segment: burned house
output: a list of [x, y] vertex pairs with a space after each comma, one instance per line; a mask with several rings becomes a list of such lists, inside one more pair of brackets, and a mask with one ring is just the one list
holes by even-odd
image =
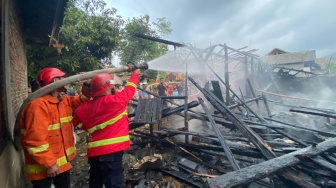
[[[134, 117], [130, 123], [132, 146], [130, 150], [126, 151], [128, 155], [134, 156], [132, 162], [127, 163], [126, 182], [129, 187], [149, 187], [161, 186], [192, 187], [327, 187], [336, 185], [334, 176], [336, 160], [334, 154], [336, 146], [335, 141], [335, 128], [331, 125], [336, 123], [327, 119], [336, 118], [334, 109], [305, 106], [306, 101], [297, 102], [293, 99], [289, 99], [279, 93], [279, 88], [271, 68], [265, 64], [254, 54], [224, 45], [219, 44], [203, 50], [193, 47], [186, 46], [182, 53], [176, 51], [159, 58], [149, 63], [150, 67], [162, 68], [161, 64], [168, 72], [177, 67], [185, 67], [189, 82], [199, 91], [198, 100], [187, 102], [183, 105], [174, 103], [174, 97], [166, 97], [162, 98], [152, 93], [155, 98], [150, 100], [139, 100], [137, 113], [129, 117]], [[242, 85], [236, 85], [238, 93], [229, 86], [236, 75], [247, 82]], [[214, 77], [210, 83], [201, 79], [206, 71], [212, 72]], [[216, 58], [221, 59], [223, 65], [210, 65]], [[161, 100], [167, 100], [171, 105], [166, 106], [162, 105]], [[184, 118], [179, 125], [175, 118]], [[248, 92], [242, 92], [241, 88], [247, 86]], [[189, 96], [179, 96], [180, 101]], [[231, 61], [236, 66], [229, 66]], [[228, 54], [238, 54], [233, 57]], [[201, 120], [202, 124], [195, 124]]]
[[27, 74], [27, 65], [25, 49], [25, 44], [32, 44], [44, 46], [50, 45], [51, 38], [57, 36], [57, 32], [59, 27], [62, 22], [67, 0], [53, 0], [49, 1], [41, 0], [34, 1], [16, 0], [2, 0], [1, 9], [2, 14], [1, 18], [2, 22], [1, 43], [1, 76], [0, 80], [1, 84], [1, 99], [0, 103], [1, 109], [0, 118], [1, 122], [0, 127], [0, 187], [6, 188], [19, 187], [23, 187], [25, 183], [23, 164], [23, 158], [19, 140], [20, 132], [14, 125], [16, 116], [18, 115], [19, 108], [28, 94], [27, 89], [28, 85]]
[[279, 48], [275, 48], [266, 55], [260, 58], [260, 60], [272, 66], [275, 76], [280, 88], [286, 93], [304, 92], [311, 88], [305, 84], [309, 82], [310, 78], [316, 77], [319, 72], [317, 71], [321, 69], [320, 65], [315, 62], [316, 58], [315, 50], [298, 52], [287, 52]]

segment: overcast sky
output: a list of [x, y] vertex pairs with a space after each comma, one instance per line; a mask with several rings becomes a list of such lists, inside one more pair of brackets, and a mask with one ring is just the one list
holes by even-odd
[[225, 43], [229, 46], [236, 48], [250, 45], [250, 49], [260, 49], [255, 53], [262, 56], [274, 48], [280, 48], [289, 52], [312, 50], [316, 50], [317, 57], [325, 57], [336, 56], [336, 0], [105, 0], [109, 7], [113, 7], [117, 9], [119, 14], [125, 19], [142, 15], [149, 14], [151, 23], [157, 19], [155, 18], [166, 17], [167, 21], [171, 22], [173, 31], [168, 40], [195, 45], [204, 49], [212, 44], [221, 44]]

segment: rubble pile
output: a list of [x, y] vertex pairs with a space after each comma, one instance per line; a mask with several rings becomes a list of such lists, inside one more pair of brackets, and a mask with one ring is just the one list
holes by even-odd
[[[225, 61], [225, 82], [221, 79], [207, 62], [215, 46], [201, 52], [197, 49], [189, 48], [191, 53], [203, 67], [208, 66], [218, 80], [202, 83], [190, 76], [186, 78], [193, 84], [193, 93], [198, 93], [197, 100], [189, 101], [187, 96], [159, 96], [154, 93], [144, 90], [155, 97], [150, 99], [140, 99], [135, 102], [137, 109], [136, 114], [129, 114], [130, 122], [131, 148], [126, 151], [123, 160], [125, 169], [124, 174], [126, 187], [155, 187], [259, 187], [336, 187], [336, 125], [335, 121], [336, 111], [331, 108], [319, 108], [309, 105], [308, 102], [296, 103], [278, 94], [278, 87], [274, 80], [272, 71], [260, 63], [255, 55], [248, 52], [242, 52], [222, 44], [226, 56], [218, 54], [213, 55]], [[240, 61], [239, 67], [245, 72], [242, 77], [238, 70], [233, 72], [243, 78], [245, 88], [244, 92], [239, 88], [240, 94], [236, 93], [238, 86], [231, 86], [229, 80], [229, 53], [236, 53], [230, 57], [236, 62]], [[87, 181], [88, 175], [77, 175], [74, 169], [73, 175], [82, 178], [75, 185], [85, 187], [81, 182]], [[76, 170], [88, 171], [87, 166]], [[184, 104], [176, 103], [176, 100], [184, 101]], [[224, 86], [226, 91], [222, 92], [220, 86]], [[180, 119], [182, 123], [176, 123], [176, 118]], [[190, 86], [188, 82], [186, 87], [187, 91]], [[196, 129], [195, 121], [199, 122]]]
[[[246, 102], [235, 95], [236, 103], [228, 106], [216, 97], [214, 93], [207, 88], [203, 88], [190, 77], [189, 79], [200, 91], [206, 99], [198, 98], [198, 101], [188, 103], [187, 121], [194, 119], [207, 122], [210, 128], [199, 132], [192, 131], [192, 123], [188, 127], [175, 128], [159, 127], [154, 130], [140, 131], [135, 129], [131, 135], [135, 138], [132, 142], [140, 148], [150, 145], [155, 151], [135, 163], [132, 170], [142, 171], [142, 180], [139, 176], [137, 183], [133, 182], [131, 188], [141, 183], [142, 187], [152, 187], [149, 182], [153, 182], [143, 170], [147, 168], [139, 168], [139, 164], [151, 168], [157, 164], [156, 172], [165, 175], [176, 178], [183, 186], [202, 187], [239, 187], [243, 186], [256, 187], [330, 187], [335, 186], [336, 156], [333, 152], [336, 147], [335, 138], [336, 130], [331, 119], [336, 114], [334, 110], [309, 109], [309, 115], [318, 110], [318, 115], [323, 114], [323, 117], [308, 117], [307, 107], [299, 106], [294, 110], [292, 106], [286, 109], [282, 107], [283, 111], [275, 113], [271, 111], [270, 105], [263, 95], [258, 96]], [[170, 117], [172, 113], [185, 117], [184, 109], [179, 106], [171, 106], [162, 110], [162, 117]], [[168, 160], [164, 157], [168, 149], [175, 151], [174, 157]], [[319, 123], [319, 129], [308, 127], [313, 118], [315, 123]], [[173, 138], [179, 135], [184, 135], [188, 137], [188, 142]], [[140, 127], [138, 119], [131, 123], [131, 128]], [[158, 186], [162, 186], [159, 182], [164, 180], [155, 178]], [[291, 113], [290, 111], [298, 111], [305, 114]], [[211, 103], [214, 111], [207, 109]], [[210, 102], [205, 104], [205, 99]], [[158, 153], [163, 157], [157, 157]], [[135, 171], [129, 171], [131, 174]], [[146, 126], [150, 129], [154, 128]]]
[[[133, 120], [129, 126], [133, 129], [130, 133], [132, 144], [130, 149], [125, 152], [123, 161], [125, 182], [126, 187], [239, 187], [243, 186], [256, 187], [333, 187], [335, 178], [334, 173], [336, 171], [336, 155], [332, 152], [336, 147], [336, 140], [332, 139], [336, 135], [334, 126], [332, 121], [317, 129], [302, 126], [300, 122], [304, 123], [309, 122], [306, 115], [294, 114], [287, 112], [282, 112], [275, 114], [271, 117], [264, 117], [266, 113], [260, 115], [264, 122], [258, 119], [259, 114], [250, 113], [248, 117], [243, 111], [225, 109], [230, 112], [221, 117], [218, 112], [211, 115], [199, 109], [204, 99], [200, 99], [187, 104], [194, 107], [189, 109], [188, 120], [207, 121], [200, 131], [193, 131], [193, 124], [189, 124], [190, 131], [184, 127], [176, 128], [171, 124], [176, 119], [184, 120], [183, 107], [171, 105], [163, 110], [161, 122], [152, 127], [148, 124], [139, 124]], [[85, 187], [88, 183], [88, 172], [89, 168], [85, 154], [85, 134], [81, 133], [77, 158], [72, 175], [74, 180], [73, 187]], [[189, 143], [183, 140], [188, 134]], [[224, 105], [223, 102], [217, 101], [217, 103]]]

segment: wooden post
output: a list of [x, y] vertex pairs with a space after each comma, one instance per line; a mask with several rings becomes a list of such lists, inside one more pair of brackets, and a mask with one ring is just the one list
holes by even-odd
[[269, 106], [267, 97], [265, 93], [262, 93], [262, 98], [267, 111], [269, 117], [271, 118], [272, 116], [272, 112], [271, 114], [270, 107]]
[[230, 88], [229, 77], [229, 73], [228, 58], [228, 49], [225, 43], [224, 45], [225, 59], [224, 63], [225, 69], [224, 68], [225, 75], [226, 91], [226, 101], [225, 101], [227, 106], [230, 105], [230, 90], [229, 86]]
[[[248, 65], [248, 60], [247, 55], [245, 55], [244, 60], [244, 80], [246, 81], [248, 78], [248, 67], [247, 63]], [[250, 96], [251, 93], [249, 89], [248, 88], [248, 84], [245, 83], [245, 88], [244, 86], [245, 92], [242, 93], [245, 93], [246, 96]]]

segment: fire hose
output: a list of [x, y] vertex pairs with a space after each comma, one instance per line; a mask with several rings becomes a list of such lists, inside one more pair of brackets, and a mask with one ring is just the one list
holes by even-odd
[[86, 72], [82, 74], [79, 74], [71, 76], [50, 84], [39, 89], [28, 96], [23, 102], [16, 117], [14, 129], [14, 144], [17, 149], [21, 149], [19, 140], [21, 134], [19, 125], [20, 115], [23, 110], [31, 101], [35, 99], [51, 92], [55, 90], [71, 83], [76, 82], [79, 80], [85, 80], [91, 78], [96, 75], [102, 73], [107, 73], [111, 74], [113, 73], [130, 72], [134, 71], [136, 69], [140, 69], [144, 70], [148, 69], [148, 64], [146, 63], [143, 63], [139, 64], [127, 64], [127, 66], [103, 69]]

